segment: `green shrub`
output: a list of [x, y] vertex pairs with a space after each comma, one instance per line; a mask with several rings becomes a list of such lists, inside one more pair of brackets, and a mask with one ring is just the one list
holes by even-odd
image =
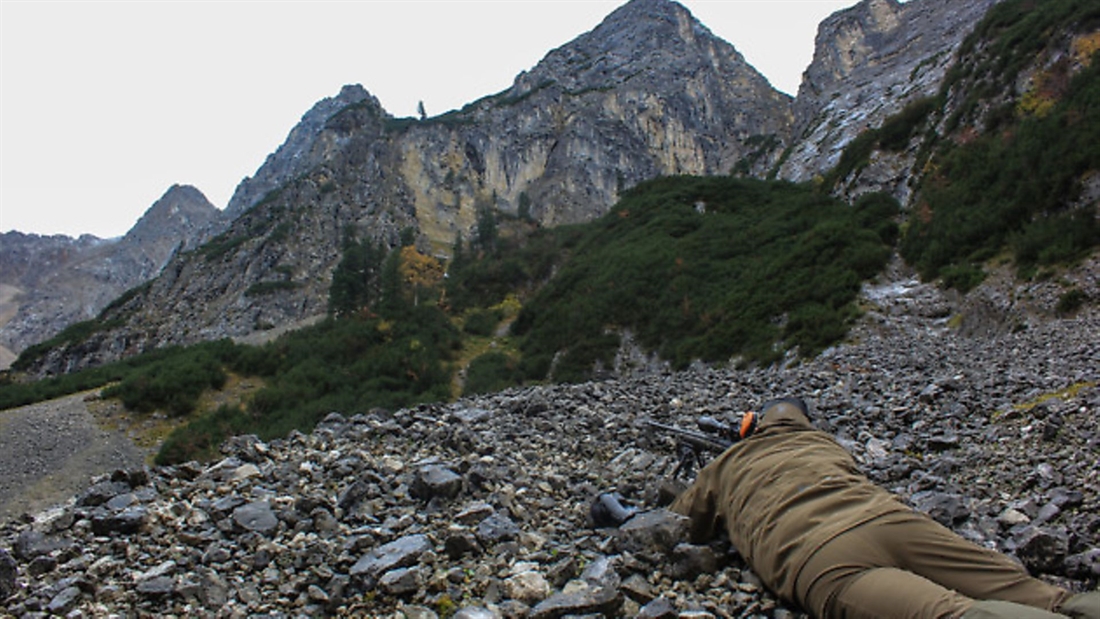
[[472, 335], [485, 337], [493, 335], [496, 329], [503, 317], [503, 313], [498, 310], [479, 310], [471, 312], [467, 315], [463, 325], [463, 331], [468, 334]]
[[982, 269], [976, 266], [967, 264], [961, 265], [952, 264], [942, 269], [941, 274], [943, 285], [947, 288], [954, 288], [965, 294], [983, 282], [986, 276]]
[[184, 416], [193, 412], [202, 393], [207, 389], [222, 389], [227, 378], [222, 366], [222, 361], [209, 347], [200, 346], [187, 349], [173, 349], [171, 355], [164, 359], [150, 364], [128, 375], [118, 384], [103, 390], [104, 397], [120, 399], [129, 410], [145, 413], [162, 410], [173, 416]]
[[165, 440], [155, 458], [155, 463], [162, 466], [193, 460], [210, 460], [218, 456], [219, 448], [226, 438], [233, 435], [250, 433], [254, 428], [255, 422], [239, 406], [224, 406], [188, 424], [173, 431]]
[[1064, 316], [1071, 315], [1083, 306], [1089, 299], [1088, 295], [1078, 288], [1074, 288], [1067, 291], [1060, 296], [1055, 308], [1057, 314]]
[[433, 306], [405, 307], [399, 317], [328, 319], [312, 327], [294, 331], [261, 348], [237, 347], [225, 353], [226, 364], [235, 371], [263, 376], [266, 385], [254, 395], [246, 414], [223, 414], [204, 417], [177, 430], [171, 445], [166, 443], [157, 460], [168, 463], [200, 457], [211, 445], [216, 446], [232, 433], [254, 433], [265, 439], [284, 436], [292, 430], [308, 431], [327, 414], [335, 410], [349, 415], [375, 407], [398, 408], [426, 401], [445, 400], [449, 395], [451, 374], [446, 365], [458, 348], [458, 335], [446, 316]]
[[473, 395], [498, 391], [518, 384], [522, 378], [515, 359], [503, 353], [497, 352], [490, 352], [473, 359], [467, 368], [466, 378], [463, 395]]
[[299, 283], [290, 281], [266, 281], [264, 282], [258, 282], [250, 286], [245, 292], [245, 296], [262, 296], [282, 291], [295, 290], [303, 285]]

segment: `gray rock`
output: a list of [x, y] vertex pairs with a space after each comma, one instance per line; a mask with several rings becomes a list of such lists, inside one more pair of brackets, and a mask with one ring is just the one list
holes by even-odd
[[691, 580], [700, 574], [717, 572], [719, 558], [709, 546], [704, 546], [682, 543], [677, 545], [673, 548], [671, 558], [673, 563], [672, 570], [674, 577], [684, 580]]
[[635, 619], [672, 619], [677, 617], [677, 611], [673, 604], [666, 598], [662, 596], [653, 600], [642, 607]]
[[1084, 580], [1094, 580], [1100, 577], [1100, 548], [1092, 548], [1066, 558], [1065, 562], [1066, 570], [1066, 574], [1072, 578]]
[[529, 570], [514, 575], [504, 580], [504, 587], [507, 597], [529, 605], [537, 603], [549, 596], [551, 590], [550, 585], [543, 575], [533, 570]]
[[614, 589], [586, 586], [582, 586], [567, 592], [557, 592], [531, 609], [530, 619], [556, 619], [571, 615], [602, 614], [606, 616], [615, 616], [624, 599], [620, 592]]
[[621, 545], [626, 550], [633, 552], [645, 552], [667, 554], [678, 544], [687, 539], [690, 522], [688, 518], [667, 510], [660, 509], [640, 513], [636, 515], [619, 528]]
[[148, 510], [141, 506], [132, 506], [116, 512], [98, 513], [92, 516], [91, 523], [92, 531], [97, 535], [109, 536], [114, 534], [129, 535], [137, 533], [141, 531], [148, 517]]
[[410, 493], [413, 497], [427, 501], [434, 498], [449, 499], [456, 497], [462, 490], [463, 482], [462, 477], [442, 465], [428, 465], [417, 470], [410, 485]]
[[457, 560], [467, 555], [480, 551], [480, 546], [474, 534], [468, 531], [462, 530], [450, 531], [444, 541], [444, 550], [447, 556], [453, 560]]
[[515, 540], [519, 534], [520, 528], [505, 513], [497, 512], [482, 520], [478, 525], [476, 531], [477, 538], [482, 544], [489, 545], [507, 541]]
[[256, 532], [262, 534], [268, 534], [274, 531], [278, 525], [278, 518], [267, 501], [256, 501], [240, 506], [233, 510], [232, 518], [234, 522], [244, 530]]
[[354, 577], [361, 576], [371, 579], [376, 579], [382, 574], [394, 569], [411, 566], [416, 563], [421, 555], [431, 549], [431, 543], [425, 535], [416, 534], [403, 537], [376, 548], [358, 560], [351, 568], [349, 574]]
[[70, 539], [58, 536], [48, 536], [32, 529], [26, 529], [19, 534], [12, 548], [14, 557], [21, 561], [30, 561], [36, 557], [71, 547], [73, 543]]
[[76, 607], [82, 597], [82, 593], [79, 587], [74, 586], [70, 586], [63, 589], [52, 598], [48, 604], [47, 609], [50, 613], [58, 615], [66, 615]]
[[964, 521], [970, 516], [970, 512], [960, 496], [948, 493], [933, 491], [923, 491], [915, 494], [911, 497], [910, 501], [914, 508], [929, 515], [939, 523], [949, 527]]
[[417, 591], [422, 585], [424, 578], [423, 571], [417, 567], [409, 567], [393, 569], [384, 573], [379, 580], [379, 586], [387, 593], [394, 596], [403, 596]]
[[142, 596], [155, 599], [164, 597], [174, 592], [175, 588], [175, 579], [170, 576], [157, 576], [139, 582], [136, 587], [136, 591]]

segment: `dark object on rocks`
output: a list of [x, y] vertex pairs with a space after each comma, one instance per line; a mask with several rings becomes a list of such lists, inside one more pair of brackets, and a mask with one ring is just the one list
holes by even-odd
[[462, 489], [463, 481], [461, 477], [446, 467], [439, 465], [427, 465], [416, 471], [409, 490], [412, 497], [427, 501], [434, 498], [451, 499], [458, 495]]
[[621, 496], [617, 493], [600, 493], [589, 508], [593, 528], [618, 527], [635, 515], [637, 509], [623, 505]]
[[10, 554], [4, 549], [0, 548], [0, 601], [2, 601], [15, 593], [16, 589], [16, 581], [18, 573], [17, 564]]
[[1051, 442], [1055, 440], [1059, 432], [1065, 424], [1065, 420], [1061, 414], [1055, 413], [1047, 418], [1042, 424], [1042, 438], [1044, 441]]
[[453, 560], [457, 560], [464, 556], [477, 552], [480, 548], [474, 535], [468, 531], [460, 530], [451, 533], [444, 541], [444, 549], [448, 557]]
[[1027, 526], [1013, 536], [1011, 541], [1015, 548], [1015, 555], [1033, 572], [1056, 573], [1068, 554], [1069, 542], [1067, 533], [1061, 529], [1053, 529], [1041, 527]]

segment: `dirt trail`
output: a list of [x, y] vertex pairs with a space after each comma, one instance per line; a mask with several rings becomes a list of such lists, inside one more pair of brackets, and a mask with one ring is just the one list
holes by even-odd
[[93, 391], [0, 412], [0, 522], [5, 522], [27, 513], [33, 513], [64, 502], [89, 485], [89, 479], [118, 469], [141, 467], [144, 463], [148, 452], [136, 447], [124, 431], [103, 429], [89, 409], [87, 398]]

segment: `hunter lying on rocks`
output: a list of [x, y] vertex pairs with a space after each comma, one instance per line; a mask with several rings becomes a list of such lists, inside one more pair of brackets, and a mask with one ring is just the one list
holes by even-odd
[[[1100, 591], [1076, 595], [1030, 576], [1024, 568], [1008, 557], [968, 541], [923, 514], [914, 511], [859, 473], [852, 456], [829, 435], [814, 428], [805, 402], [790, 398], [767, 403], [760, 414], [747, 413], [737, 442], [701, 470], [695, 482], [672, 503], [670, 510], [689, 517], [693, 542], [704, 543], [723, 531], [761, 579], [775, 592], [818, 618], [888, 619], [893, 618], [1033, 619], [1100, 618]], [[602, 495], [594, 506], [594, 520], [624, 521], [634, 514], [609, 495]]]

